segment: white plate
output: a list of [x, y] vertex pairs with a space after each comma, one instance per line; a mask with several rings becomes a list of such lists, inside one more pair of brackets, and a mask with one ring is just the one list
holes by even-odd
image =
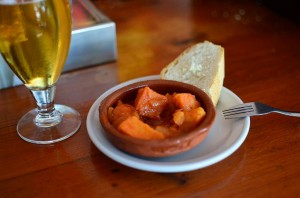
[[90, 110], [87, 117], [87, 129], [90, 138], [97, 148], [110, 158], [122, 164], [136, 169], [154, 172], [183, 172], [203, 168], [216, 163], [226, 158], [239, 148], [239, 147], [244, 141], [248, 133], [250, 125], [250, 118], [248, 117], [240, 119], [225, 120], [222, 115], [222, 110], [230, 107], [231, 106], [243, 103], [240, 98], [228, 89], [224, 87], [222, 89], [221, 96], [217, 108], [217, 117], [208, 135], [204, 141], [193, 149], [175, 156], [158, 158], [143, 158], [128, 154], [120, 150], [114, 146], [107, 140], [102, 127], [99, 121], [98, 107], [102, 100], [117, 89], [132, 83], [145, 80], [158, 79], [160, 76], [155, 75], [135, 79], [122, 83], [110, 89], [104, 93], [95, 101]]

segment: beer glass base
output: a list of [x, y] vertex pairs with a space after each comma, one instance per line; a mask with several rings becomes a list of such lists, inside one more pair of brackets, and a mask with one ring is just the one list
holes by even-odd
[[80, 114], [74, 109], [64, 105], [56, 104], [55, 109], [60, 112], [63, 116], [62, 121], [55, 125], [54, 126], [44, 127], [37, 126], [34, 122], [35, 117], [38, 113], [38, 109], [34, 109], [25, 114], [19, 121], [17, 127], [17, 131], [19, 136], [24, 140], [31, 143], [40, 144], [50, 144], [64, 140], [70, 137], [77, 132], [81, 125], [81, 121]]

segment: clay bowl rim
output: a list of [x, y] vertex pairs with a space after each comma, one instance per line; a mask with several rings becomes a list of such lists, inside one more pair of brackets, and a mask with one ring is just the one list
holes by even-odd
[[[161, 146], [165, 147], [171, 145], [177, 144], [181, 142], [184, 142], [196, 136], [209, 131], [216, 118], [216, 109], [211, 99], [205, 92], [198, 88], [192, 85], [181, 82], [170, 80], [165, 80], [159, 79], [157, 80], [147, 80], [134, 83], [130, 84], [119, 89], [115, 91], [105, 98], [101, 103], [99, 107], [99, 118], [102, 126], [106, 134], [115, 136], [120, 139], [124, 142], [132, 143], [136, 145], [146, 145]], [[163, 139], [155, 140], [147, 140], [131, 137], [120, 132], [109, 122], [107, 110], [109, 106], [114, 106], [119, 99], [124, 99], [126, 95], [131, 94], [135, 92], [139, 89], [144, 87], [149, 86], [150, 88], [154, 86], [167, 86], [168, 88], [173, 87], [174, 90], [168, 90], [163, 93], [173, 93], [177, 90], [187, 90], [184, 92], [194, 94], [206, 112], [206, 116], [202, 122], [193, 130], [187, 133], [182, 133], [176, 136], [171, 137]], [[157, 91], [155, 88], [152, 90]], [[183, 93], [184, 91], [180, 92]]]

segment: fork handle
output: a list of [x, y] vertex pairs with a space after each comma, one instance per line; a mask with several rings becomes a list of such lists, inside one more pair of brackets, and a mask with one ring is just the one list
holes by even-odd
[[300, 113], [298, 112], [294, 112], [286, 111], [277, 109], [273, 111], [284, 115], [296, 117], [300, 117]]

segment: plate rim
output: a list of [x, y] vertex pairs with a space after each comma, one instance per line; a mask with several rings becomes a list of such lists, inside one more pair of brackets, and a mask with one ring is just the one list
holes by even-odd
[[[237, 120], [239, 121], [243, 121], [243, 127], [238, 137], [228, 148], [221, 152], [205, 160], [197, 160], [199, 157], [195, 159], [191, 159], [180, 162], [182, 163], [177, 162], [174, 165], [174, 162], [160, 162], [148, 160], [151, 158], [144, 158], [131, 155], [124, 152], [120, 150], [115, 147], [105, 138], [105, 134], [101, 131], [102, 136], [106, 139], [106, 143], [111, 144], [109, 145], [115, 149], [115, 151], [111, 151], [102, 144], [98, 141], [94, 131], [92, 127], [93, 125], [93, 113], [98, 114], [98, 108], [101, 102], [107, 95], [120, 88], [127, 85], [132, 83], [141, 81], [146, 80], [158, 79], [160, 75], [150, 75], [129, 80], [111, 87], [99, 96], [92, 105], [89, 111], [87, 116], [86, 125], [89, 137], [95, 146], [104, 154], [108, 157], [117, 162], [126, 166], [140, 170], [152, 172], [169, 173], [181, 172], [190, 171], [206, 167], [214, 164], [221, 161], [229, 156], [238, 149], [245, 140], [248, 134], [250, 127], [250, 118], [248, 117]], [[244, 102], [233, 92], [226, 87], [222, 87], [222, 92], [235, 98], [240, 104]], [[103, 129], [99, 121], [100, 130], [104, 130]]]

